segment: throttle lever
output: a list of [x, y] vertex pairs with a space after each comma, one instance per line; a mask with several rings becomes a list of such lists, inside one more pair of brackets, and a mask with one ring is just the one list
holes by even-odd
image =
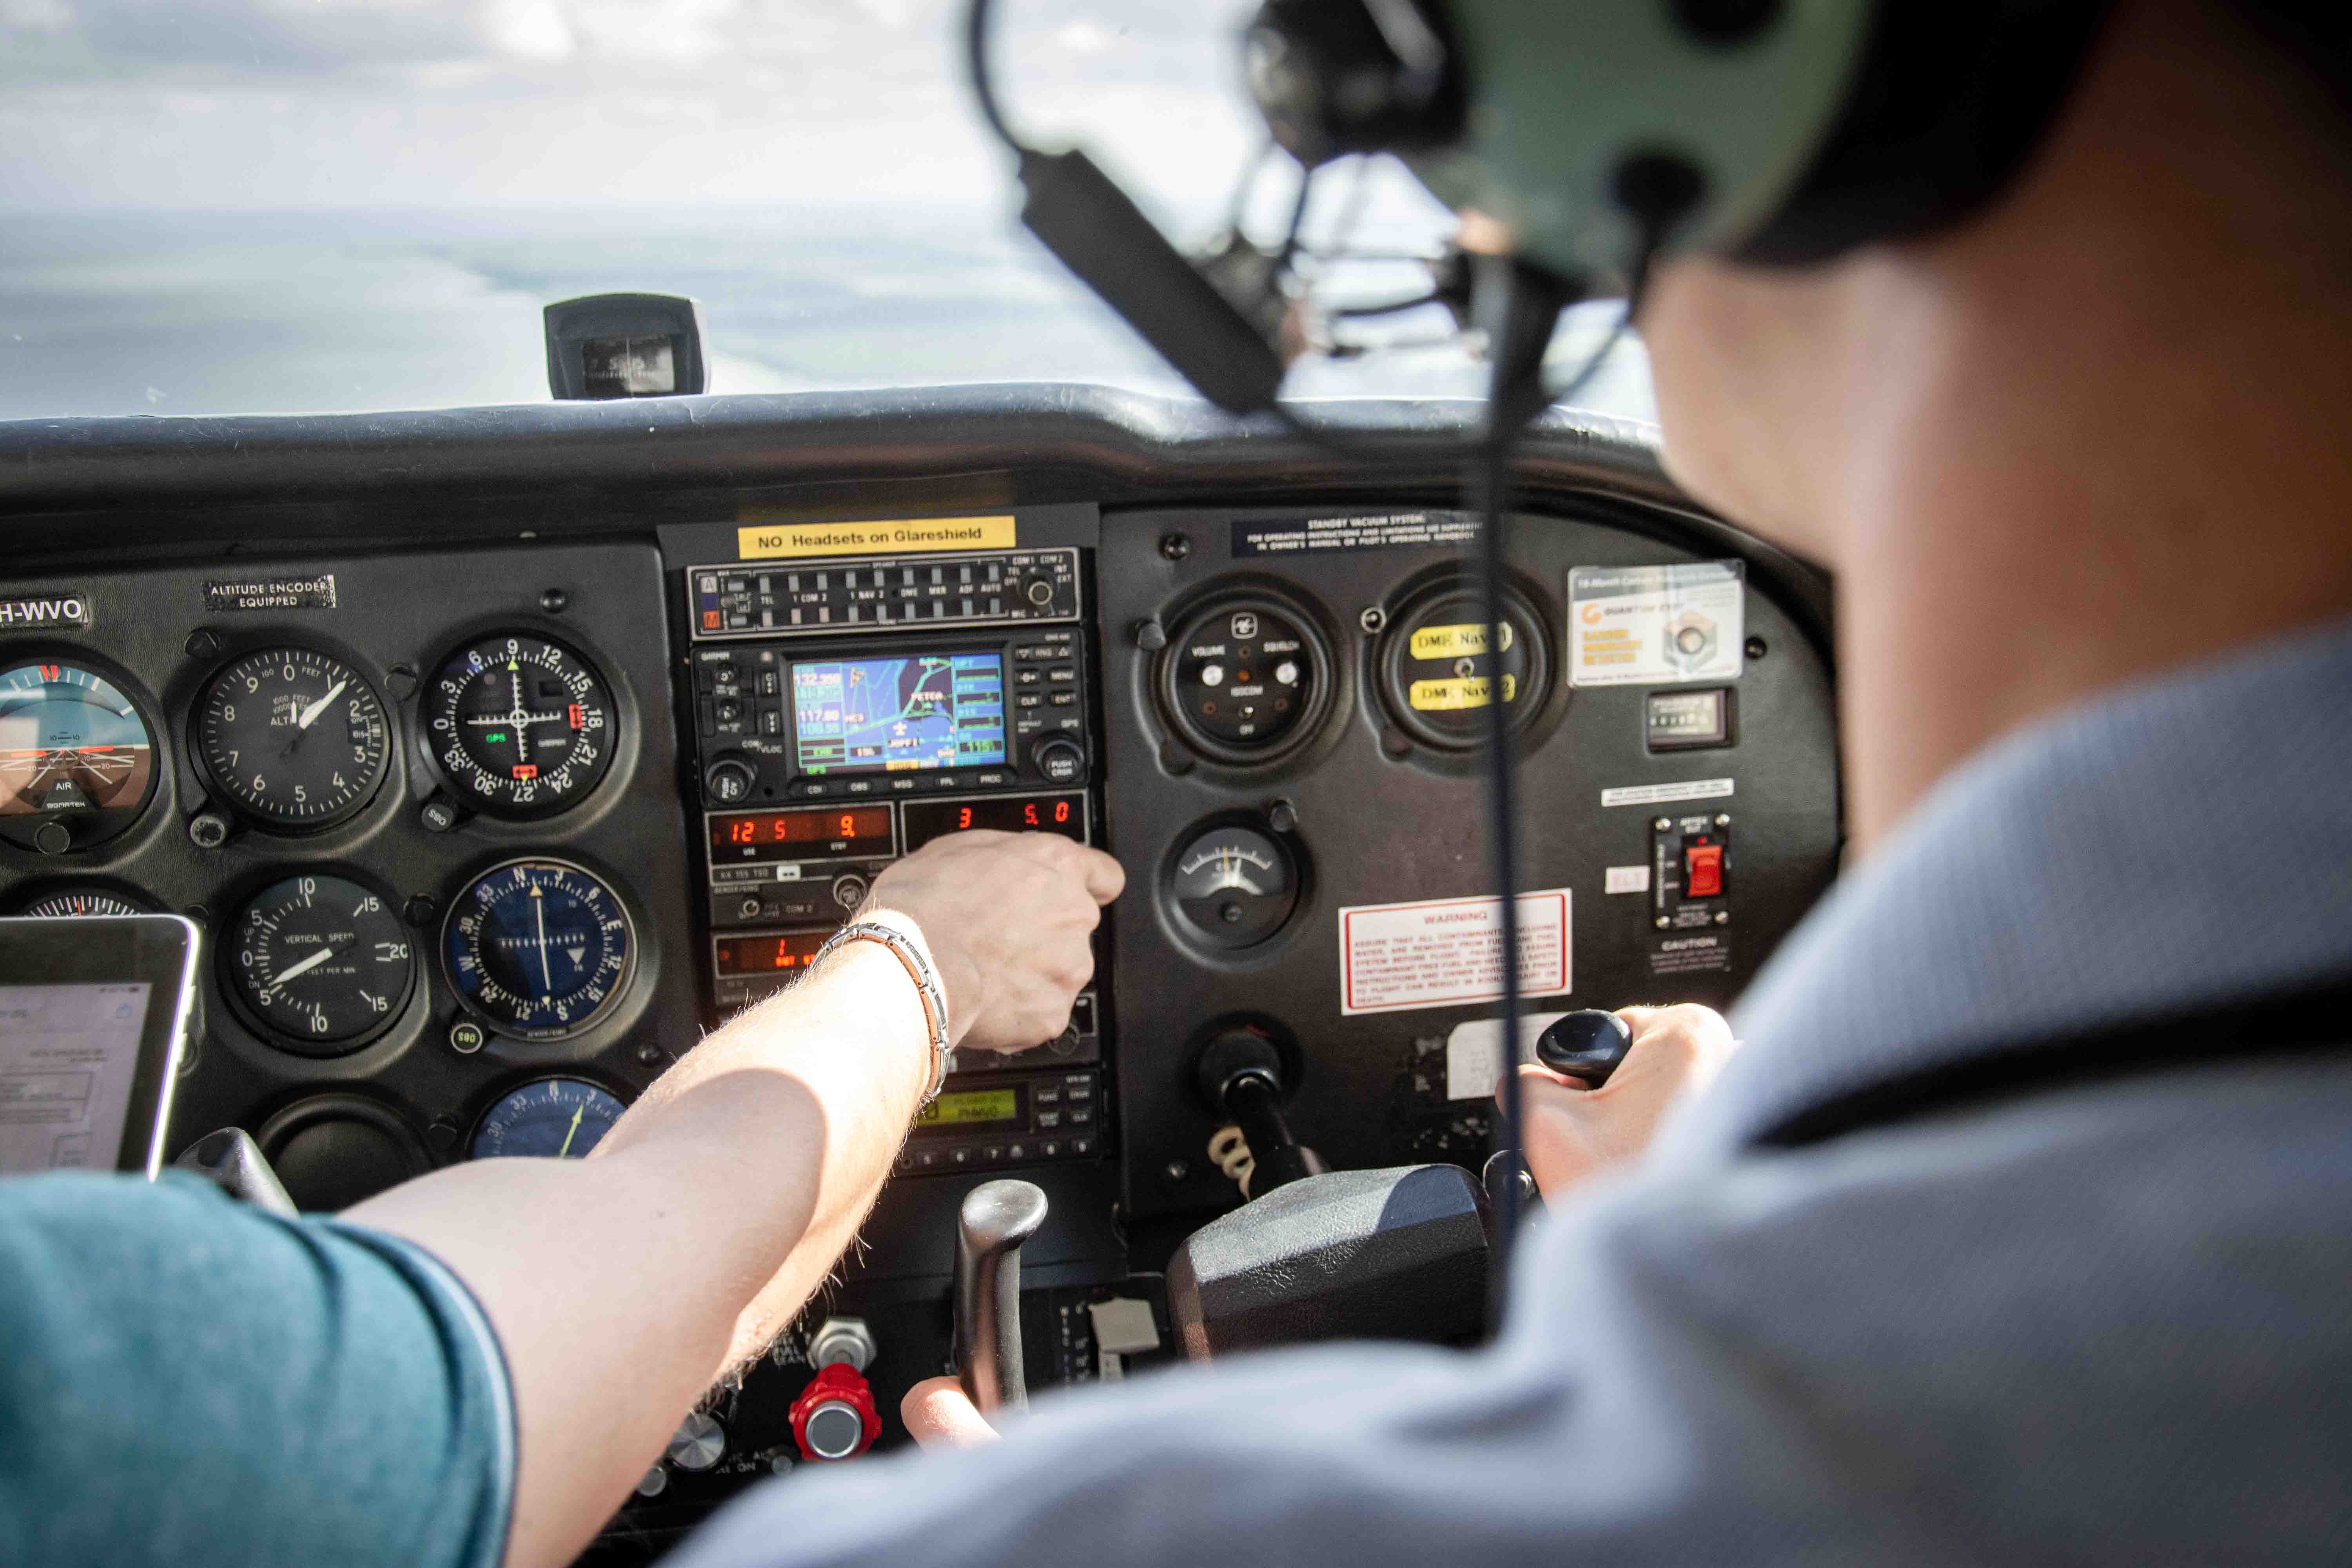
[[1632, 1027], [1614, 1013], [1598, 1009], [1584, 1009], [1567, 1014], [1547, 1027], [1538, 1037], [1534, 1050], [1538, 1060], [1551, 1070], [1584, 1079], [1589, 1089], [1598, 1089], [1606, 1084], [1625, 1058], [1632, 1041]]
[[967, 1194], [961, 1206], [955, 1277], [955, 1354], [959, 1378], [965, 1394], [982, 1413], [1025, 1407], [1025, 1384], [1020, 1315], [1021, 1247], [1043, 1225], [1049, 1208], [1045, 1194], [1031, 1182], [1003, 1178], [981, 1184]]

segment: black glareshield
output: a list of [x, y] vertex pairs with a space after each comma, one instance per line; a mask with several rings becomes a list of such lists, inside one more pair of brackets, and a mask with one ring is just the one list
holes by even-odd
[[559, 400], [605, 400], [699, 394], [709, 390], [699, 302], [688, 298], [655, 294], [616, 293], [577, 298], [547, 305], [543, 316], [551, 395]]
[[185, 918], [163, 915], [0, 919], [0, 1102], [11, 1108], [12, 1119], [0, 1126], [0, 1173], [16, 1173], [61, 1169], [117, 1170], [155, 1175], [164, 1160], [173, 1086], [196, 1027], [198, 929]]

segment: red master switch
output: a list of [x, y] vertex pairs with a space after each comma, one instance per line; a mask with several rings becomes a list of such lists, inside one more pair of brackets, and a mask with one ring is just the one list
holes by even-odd
[[1723, 891], [1724, 847], [1721, 844], [1691, 844], [1685, 847], [1685, 876], [1684, 897], [1692, 900], [1722, 896]]

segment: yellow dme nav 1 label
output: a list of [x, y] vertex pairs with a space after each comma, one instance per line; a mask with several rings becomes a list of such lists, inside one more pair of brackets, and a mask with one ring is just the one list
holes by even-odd
[[[1480, 676], [1457, 679], [1413, 681], [1408, 690], [1408, 701], [1416, 711], [1452, 711], [1486, 707], [1492, 700], [1491, 682], [1487, 677]], [[1516, 676], [1507, 672], [1503, 677], [1502, 700], [1507, 705], [1516, 701]]]
[[[1482, 624], [1426, 626], [1414, 631], [1410, 637], [1409, 649], [1412, 658], [1424, 660], [1484, 655], [1487, 650], [1488, 627]], [[1507, 652], [1514, 646], [1515, 631], [1507, 621], [1501, 627], [1501, 647]]]
[[739, 527], [739, 557], [747, 560], [1013, 548], [1017, 544], [1015, 517], [1004, 514], [959, 518], [813, 523], [778, 523]]

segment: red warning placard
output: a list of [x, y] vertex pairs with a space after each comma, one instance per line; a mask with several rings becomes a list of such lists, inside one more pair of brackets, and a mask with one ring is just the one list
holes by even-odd
[[[1358, 1015], [1490, 1002], [1502, 996], [1498, 899], [1487, 897], [1352, 907], [1339, 910], [1343, 1015]], [[1564, 889], [1519, 894], [1518, 970], [1523, 997], [1563, 994], [1571, 989], [1571, 894]]]

